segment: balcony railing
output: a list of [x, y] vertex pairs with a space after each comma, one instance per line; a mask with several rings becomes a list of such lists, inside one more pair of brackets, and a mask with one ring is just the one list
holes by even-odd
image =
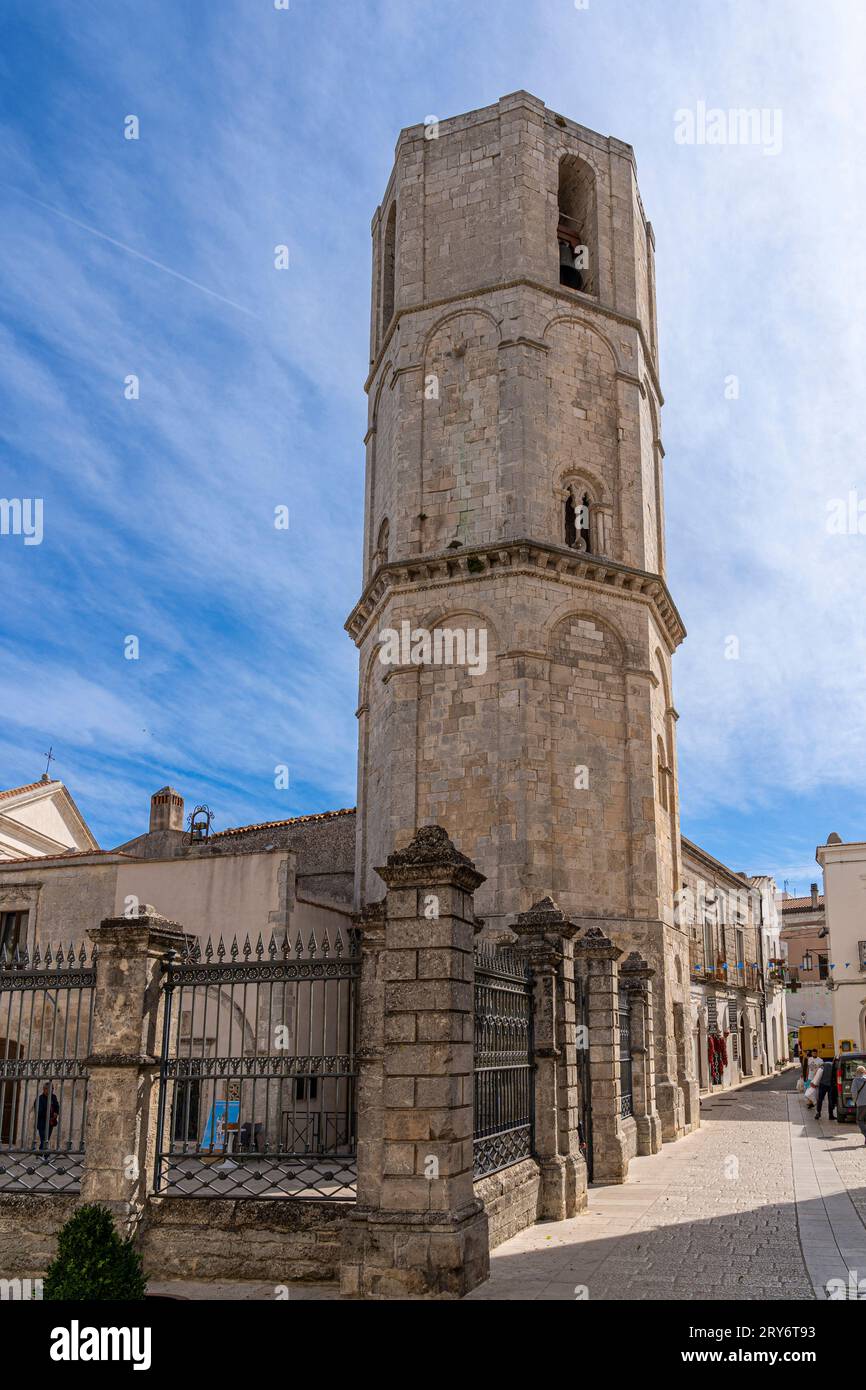
[[707, 962], [702, 943], [698, 941], [690, 941], [690, 972], [693, 979], [697, 981], [724, 983], [733, 982], [733, 974], [725, 968], [725, 961], [718, 955], [714, 961]]
[[761, 975], [757, 966], [749, 964], [739, 967], [726, 961], [720, 955], [708, 965], [702, 943], [694, 940], [690, 942], [690, 973], [693, 980], [723, 984], [732, 987], [756, 991], [761, 988]]

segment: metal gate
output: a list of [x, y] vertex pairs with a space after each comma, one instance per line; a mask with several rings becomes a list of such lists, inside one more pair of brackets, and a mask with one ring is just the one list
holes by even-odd
[[293, 949], [287, 935], [251, 946], [248, 936], [242, 946], [195, 942], [185, 956], [171, 958], [164, 967], [164, 1017], [157, 1135], [156, 1190], [179, 1196], [251, 1198], [283, 1196], [353, 1200], [356, 1187], [355, 1064], [356, 986], [360, 965], [359, 934], [352, 928], [346, 934], [310, 936], [306, 946], [299, 934]]
[[95, 977], [95, 951], [88, 960], [87, 948], [70, 946], [65, 953], [63, 947], [16, 951], [11, 959], [0, 958], [0, 1192], [79, 1192], [84, 1158], [84, 1133]]
[[498, 1171], [532, 1155], [534, 1135], [534, 1104], [532, 1026], [532, 976], [529, 968], [517, 960], [512, 950], [482, 941], [475, 946], [474, 1123], [474, 1173], [476, 1178]]
[[580, 1149], [586, 1162], [588, 1179], [592, 1181], [593, 1165], [590, 1053], [589, 1048], [589, 1024], [587, 983], [585, 978], [575, 970], [575, 989], [577, 1036], [578, 1077], [580, 1100], [578, 1131]]
[[633, 1096], [630, 1013], [628, 995], [620, 995], [618, 1012], [618, 1030], [620, 1074], [620, 1114], [623, 1119], [633, 1115]]

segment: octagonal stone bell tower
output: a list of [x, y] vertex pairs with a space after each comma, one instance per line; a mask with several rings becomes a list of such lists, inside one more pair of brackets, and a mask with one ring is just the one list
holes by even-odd
[[487, 877], [476, 904], [489, 926], [502, 926], [549, 893], [574, 923], [599, 926], [625, 950], [638, 950], [655, 970], [657, 1098], [665, 1138], [674, 1138], [697, 1118], [685, 1033], [689, 991], [688, 942], [674, 920], [673, 901], [680, 880], [676, 758], [670, 658], [685, 632], [666, 586], [653, 236], [641, 204], [632, 147], [581, 127], [519, 91], [484, 109], [401, 132], [388, 188], [374, 220], [363, 593], [346, 625], [360, 652], [357, 884], [358, 906], [382, 896], [376, 869], [423, 824], [439, 823]]

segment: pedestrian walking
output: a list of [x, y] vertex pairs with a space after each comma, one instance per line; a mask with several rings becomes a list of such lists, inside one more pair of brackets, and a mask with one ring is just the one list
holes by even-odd
[[39, 1137], [39, 1149], [44, 1150], [48, 1148], [51, 1136], [59, 1120], [60, 1107], [57, 1098], [50, 1085], [46, 1083], [34, 1104], [35, 1119], [37, 1132]]
[[851, 1086], [851, 1094], [855, 1107], [855, 1118], [866, 1143], [866, 1066], [860, 1065], [856, 1070]]
[[836, 1105], [836, 1086], [838, 1059], [834, 1057], [831, 1061], [825, 1061], [821, 1071], [821, 1076], [818, 1085], [818, 1094], [816, 1106], [816, 1117], [820, 1119], [823, 1104], [826, 1099], [828, 1117], [831, 1121], [834, 1117]]
[[822, 1070], [821, 1060], [814, 1049], [809, 1055], [807, 1066], [807, 1072], [805, 1092], [808, 1107], [813, 1109], [818, 1093], [818, 1084]]

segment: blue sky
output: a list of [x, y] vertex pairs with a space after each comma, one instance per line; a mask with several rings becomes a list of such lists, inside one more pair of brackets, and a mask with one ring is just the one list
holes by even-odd
[[[674, 660], [683, 831], [738, 870], [774, 873], [794, 891], [818, 876], [813, 847], [830, 832], [866, 839], [866, 628], [864, 536], [827, 533], [827, 503], [865, 489], [864, 441], [865, 16], [853, 3], [627, 0], [414, 3], [410, 0], [292, 0], [287, 13], [268, 0], [142, 0], [134, 5], [5, 0], [0, 15], [0, 295], [0, 496], [44, 498], [43, 544], [0, 536], [0, 782], [7, 787], [39, 778], [47, 746], [102, 844], [116, 843], [144, 827], [150, 792], [166, 782], [214, 808], [217, 827], [354, 804], [356, 653], [341, 626], [359, 594], [371, 216], [384, 189], [399, 127], [481, 106], [522, 87], [577, 121], [635, 145], [643, 200], [656, 231], [669, 584], [690, 634]], [[677, 144], [674, 112], [701, 103], [782, 111], [783, 149]], [[290, 246], [290, 270], [274, 270], [273, 247]], [[276, 505], [290, 507], [289, 531], [274, 530]], [[126, 115], [139, 116], [140, 139], [123, 139]], [[124, 399], [124, 379], [139, 376], [140, 399]], [[289, 765], [289, 789], [274, 788], [274, 768]], [[126, 636], [139, 637], [140, 659], [124, 659]], [[739, 399], [725, 399], [728, 376], [739, 378]], [[738, 637], [739, 659], [725, 658], [728, 637]]]

